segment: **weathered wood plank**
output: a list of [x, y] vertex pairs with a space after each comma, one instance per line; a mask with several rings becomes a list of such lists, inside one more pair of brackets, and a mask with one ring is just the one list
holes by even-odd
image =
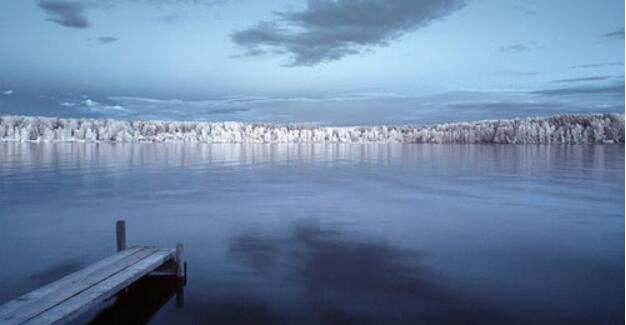
[[97, 284], [68, 299], [25, 323], [30, 325], [37, 324], [49, 324], [62, 323], [70, 321], [86, 310], [110, 297], [164, 263], [174, 257], [174, 249], [159, 249], [154, 252], [145, 258], [117, 273]]
[[98, 269], [86, 273], [81, 277], [76, 277], [64, 282], [60, 288], [44, 296], [20, 307], [5, 315], [0, 320], [10, 322], [16, 324], [20, 324], [38, 315], [43, 313], [53, 307], [63, 303], [68, 299], [104, 281], [108, 278], [134, 265], [147, 257], [156, 253], [160, 249], [152, 247], [144, 247], [136, 252], [106, 265]]
[[26, 294], [8, 302], [0, 306], [0, 319], [3, 319], [5, 315], [20, 307], [32, 302], [45, 296], [63, 287], [79, 278], [81, 278], [93, 272], [116, 262], [128, 256], [136, 253], [144, 247], [136, 246], [114, 255], [105, 258], [80, 270], [44, 286], [34, 290]]

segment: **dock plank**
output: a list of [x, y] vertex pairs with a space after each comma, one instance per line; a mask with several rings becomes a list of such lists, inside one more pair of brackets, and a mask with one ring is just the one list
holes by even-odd
[[43, 297], [61, 288], [66, 284], [93, 272], [137, 252], [144, 248], [140, 246], [135, 246], [117, 254], [107, 257], [76, 272], [72, 273], [46, 285], [5, 303], [0, 306], [0, 319], [2, 319], [8, 314], [18, 308]]
[[0, 321], [10, 322], [16, 324], [20, 324], [33, 317], [58, 304], [93, 285], [98, 283], [127, 267], [139, 261], [152, 253], [157, 249], [144, 247], [138, 251], [106, 265], [102, 267], [83, 274], [81, 277], [73, 277], [70, 279], [60, 280], [59, 288], [52, 292], [37, 299], [24, 303], [18, 308], [7, 314], [3, 315]]
[[77, 295], [69, 299], [40, 315], [23, 324], [33, 325], [46, 324], [55, 324], [70, 321], [86, 310], [100, 303], [142, 277], [146, 275], [156, 268], [174, 257], [175, 250], [171, 249], [159, 249], [149, 256], [143, 259], [137, 263], [108, 278], [97, 285], [91, 287]]
[[76, 316], [82, 311], [104, 300], [172, 258], [175, 250], [152, 247], [133, 247], [110, 257], [23, 296], [0, 307], [0, 324], [45, 324], [68, 321], [68, 318]]

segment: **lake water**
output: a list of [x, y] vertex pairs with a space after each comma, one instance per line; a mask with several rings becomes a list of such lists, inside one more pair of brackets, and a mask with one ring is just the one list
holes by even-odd
[[[173, 247], [178, 241], [185, 244], [189, 276], [182, 307], [177, 305], [168, 282], [146, 280], [133, 290], [139, 298], [131, 301], [131, 310], [140, 311], [155, 324], [469, 324], [575, 324], [624, 324], [624, 146], [412, 145], [202, 145], [166, 144], [54, 144], [0, 143], [0, 304], [115, 252], [114, 224], [117, 219], [126, 219], [129, 244], [150, 244]], [[128, 305], [111, 301], [77, 320], [105, 323], [126, 318]], [[156, 300], [148, 307], [146, 292]]]

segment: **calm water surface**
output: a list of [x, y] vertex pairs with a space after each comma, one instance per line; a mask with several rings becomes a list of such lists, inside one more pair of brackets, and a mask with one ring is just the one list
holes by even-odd
[[115, 252], [114, 220], [126, 219], [129, 244], [171, 245], [185, 243], [189, 270], [184, 306], [177, 308], [169, 281], [148, 279], [138, 284], [126, 300], [111, 301], [77, 321], [101, 323], [122, 322], [130, 310], [155, 324], [470, 324], [576, 324], [624, 324], [624, 146], [405, 145], [221, 145], [155, 144], [0, 144], [0, 304]]

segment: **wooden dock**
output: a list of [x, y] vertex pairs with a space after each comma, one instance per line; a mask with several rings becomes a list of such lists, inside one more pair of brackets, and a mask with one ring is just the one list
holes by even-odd
[[139, 279], [154, 272], [160, 274], [168, 274], [182, 279], [186, 277], [186, 272], [183, 257], [183, 247], [180, 243], [175, 249], [146, 246], [136, 246], [126, 249], [125, 222], [117, 221], [117, 243], [118, 253], [42, 287], [0, 306], [0, 324], [58, 324], [67, 323], [89, 309], [114, 296]]

